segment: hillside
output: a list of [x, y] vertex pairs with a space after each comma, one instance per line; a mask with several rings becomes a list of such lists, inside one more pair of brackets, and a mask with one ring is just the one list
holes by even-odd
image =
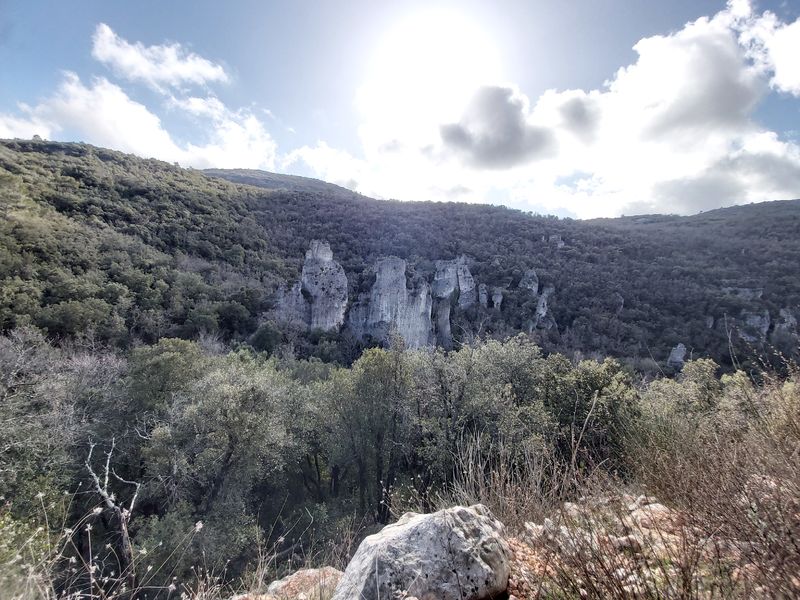
[[219, 177], [235, 183], [247, 184], [268, 189], [282, 190], [323, 194], [330, 196], [355, 197], [359, 195], [354, 192], [338, 185], [307, 177], [275, 173], [251, 169], [204, 169], [203, 173], [213, 177]]
[[[798, 201], [723, 209], [692, 217], [649, 216], [581, 222], [530, 215], [501, 207], [380, 201], [359, 196], [258, 187], [86, 145], [30, 141], [0, 142], [0, 462], [0, 593], [19, 600], [84, 596], [94, 598], [289, 598], [388, 598], [464, 597], [462, 583], [475, 587], [473, 598], [628, 598], [797, 597], [798, 584], [800, 372], [767, 352], [772, 345], [796, 349]], [[405, 348], [390, 331], [369, 328], [371, 316], [385, 309], [400, 334], [452, 332], [451, 351]], [[693, 351], [683, 364], [666, 358], [678, 341]], [[780, 373], [757, 361], [774, 358]]]
[[[326, 240], [346, 275], [350, 303], [373, 285], [375, 260], [388, 254], [406, 260], [409, 285], [433, 280], [435, 262], [464, 256], [475, 282], [504, 290], [501, 310], [455, 309], [450, 318], [463, 340], [475, 334], [503, 337], [525, 329], [546, 349], [623, 357], [648, 370], [665, 361], [672, 347], [683, 342], [691, 354], [730, 363], [729, 333], [742, 354], [767, 343], [788, 354], [794, 351], [800, 284], [796, 266], [800, 257], [800, 201], [778, 202], [722, 209], [690, 217], [649, 216], [583, 221], [537, 216], [501, 207], [452, 203], [378, 201], [314, 180], [246, 171], [197, 171], [81, 144], [14, 140], [0, 143], [0, 199], [5, 217], [0, 230], [1, 327], [4, 331], [30, 321], [54, 336], [91, 335], [121, 345], [173, 336], [190, 338], [207, 333], [268, 350], [289, 342], [297, 353], [350, 363], [369, 342], [348, 340], [345, 332], [299, 332], [274, 321], [276, 290], [298, 279], [311, 240]], [[534, 268], [540, 289], [554, 288], [547, 307], [553, 323], [549, 328], [529, 326], [537, 301], [519, 283]]]

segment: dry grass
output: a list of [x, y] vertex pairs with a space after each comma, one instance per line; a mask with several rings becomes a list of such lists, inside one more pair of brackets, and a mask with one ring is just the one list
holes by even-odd
[[[453, 486], [440, 499], [443, 504], [482, 502], [509, 526], [517, 553], [512, 590], [518, 598], [800, 598], [800, 379], [796, 372], [784, 380], [765, 378], [756, 385], [741, 374], [724, 378], [722, 384], [692, 380], [656, 385], [642, 391], [639, 416], [628, 424], [626, 455], [627, 472], [615, 477], [598, 469], [577, 471], [571, 461], [559, 461], [546, 452], [526, 455], [524, 464], [509, 460], [511, 454], [500, 442], [487, 454], [480, 439], [469, 440], [461, 447]], [[648, 493], [638, 502], [662, 502], [666, 521], [638, 517], [629, 510], [635, 499], [625, 492], [634, 489]], [[525, 521], [543, 524], [524, 529]]]

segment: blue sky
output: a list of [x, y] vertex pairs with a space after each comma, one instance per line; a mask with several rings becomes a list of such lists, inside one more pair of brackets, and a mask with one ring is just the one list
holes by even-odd
[[58, 140], [80, 140], [198, 167], [249, 167], [317, 176], [377, 197], [494, 202], [534, 211], [584, 217], [651, 212], [689, 213], [744, 202], [800, 196], [800, 44], [800, 3], [685, 0], [666, 2], [595, 1], [401, 2], [137, 2], [41, 2], [0, 0], [0, 137], [40, 135]]

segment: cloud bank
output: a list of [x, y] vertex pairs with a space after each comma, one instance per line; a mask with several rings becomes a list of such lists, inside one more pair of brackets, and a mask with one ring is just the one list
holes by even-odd
[[[689, 213], [737, 203], [800, 197], [800, 150], [795, 143], [760, 125], [755, 116], [758, 105], [771, 90], [800, 95], [800, 20], [787, 24], [771, 13], [756, 14], [747, 1], [731, 2], [714, 16], [701, 18], [672, 33], [643, 38], [633, 46], [638, 60], [620, 68], [598, 89], [549, 90], [531, 99], [510, 83], [478, 85], [465, 110], [429, 129], [425, 140], [418, 132], [411, 146], [394, 130], [383, 137], [361, 136], [369, 163], [335, 157], [339, 168], [352, 164], [353, 178], [364, 193], [405, 198], [452, 198], [442, 191], [455, 186], [468, 191], [460, 198], [477, 201], [500, 193], [504, 202], [522, 208], [588, 217], [649, 212]], [[323, 148], [307, 147], [291, 156], [303, 160], [321, 177], [328, 172]], [[424, 97], [438, 93], [429, 86], [418, 92]], [[365, 116], [380, 109], [367, 106]], [[381, 152], [390, 144], [395, 152]]]

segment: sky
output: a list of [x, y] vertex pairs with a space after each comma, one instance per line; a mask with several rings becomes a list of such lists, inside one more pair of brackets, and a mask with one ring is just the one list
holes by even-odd
[[384, 2], [285, 0], [139, 2], [0, 0], [0, 138], [41, 136], [46, 139], [86, 142], [197, 168], [251, 168], [316, 177], [377, 198], [497, 203], [542, 214], [587, 218], [650, 213], [689, 214], [735, 204], [800, 197], [800, 0], [751, 1], [513, 0], [443, 2], [418, 0]]

